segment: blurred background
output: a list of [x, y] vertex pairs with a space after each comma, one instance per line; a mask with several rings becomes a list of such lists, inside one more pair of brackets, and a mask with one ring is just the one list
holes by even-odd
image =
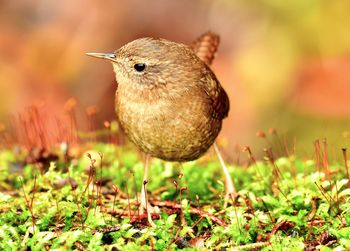
[[[156, 0], [147, 2], [139, 0], [117, 1], [108, 0], [102, 1], [65, 0], [57, 1], [42, 0], [10, 1], [0, 1], [0, 122], [0, 133], [15, 127], [21, 127], [21, 123], [13, 125], [15, 119], [25, 115], [29, 106], [45, 107], [44, 125], [53, 127], [65, 124], [65, 118], [55, 120], [56, 124], [50, 120], [75, 107], [76, 117], [73, 122], [81, 131], [106, 127], [105, 121], [112, 121], [115, 117], [113, 105], [116, 86], [111, 64], [85, 56], [85, 52], [110, 52], [130, 41], [143, 36], [159, 37], [188, 44], [205, 31], [211, 30], [221, 35], [221, 43], [213, 68], [218, 78], [228, 93], [231, 103], [229, 118], [225, 120], [223, 130], [220, 136], [222, 144], [226, 145], [225, 152], [228, 157], [236, 158], [243, 146], [249, 145], [256, 156], [263, 155], [263, 148], [270, 144], [279, 144], [282, 153], [282, 145], [287, 144], [292, 152], [294, 143], [300, 158], [313, 155], [313, 141], [327, 138], [331, 157], [340, 156], [341, 147], [350, 147], [350, 14], [350, 1], [295, 0], [291, 1], [269, 0], [252, 1], [238, 0], [198, 0], [194, 1], [182, 0], [172, 1]], [[269, 139], [264, 139], [264, 132]], [[89, 117], [94, 116], [93, 122]]]

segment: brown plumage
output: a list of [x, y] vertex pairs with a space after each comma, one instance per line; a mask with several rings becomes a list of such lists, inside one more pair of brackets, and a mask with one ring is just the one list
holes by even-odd
[[194, 41], [191, 45], [191, 47], [195, 54], [203, 61], [208, 65], [211, 65], [215, 57], [220, 41], [220, 37], [216, 34], [209, 31], [203, 34]]
[[209, 67], [215, 55], [219, 41], [219, 36], [209, 32], [204, 34], [193, 43], [192, 47], [162, 39], [148, 38], [137, 39], [125, 45], [113, 53], [88, 53], [88, 55], [110, 60], [112, 62], [118, 85], [116, 94], [115, 107], [118, 119], [127, 136], [139, 149], [147, 154], [144, 168], [143, 185], [141, 191], [141, 200], [140, 213], [147, 211], [148, 222], [155, 227], [150, 213], [156, 213], [160, 210], [151, 206], [148, 202], [146, 187], [148, 179], [149, 156], [171, 161], [187, 161], [196, 159], [206, 152], [213, 144], [226, 178], [226, 188], [225, 205], [236, 193], [228, 170], [214, 141], [221, 130], [222, 120], [228, 115], [229, 107], [229, 100], [226, 93]]
[[[213, 143], [221, 129], [222, 121], [228, 114], [229, 108], [228, 96], [207, 64], [197, 56], [192, 48], [183, 44], [177, 43], [162, 39], [148, 38], [141, 38], [127, 44], [111, 54], [89, 54], [93, 56], [106, 58], [112, 61], [118, 84], [116, 95], [115, 108], [118, 119], [126, 134], [133, 143], [144, 152], [158, 158], [171, 161], [187, 161], [196, 159], [206, 152]], [[200, 40], [198, 40], [196, 48], [201, 49]], [[213, 54], [208, 63], [212, 61], [216, 48]]]

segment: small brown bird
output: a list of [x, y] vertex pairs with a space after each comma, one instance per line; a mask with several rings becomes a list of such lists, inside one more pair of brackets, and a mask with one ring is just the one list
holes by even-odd
[[[195, 54], [196, 43], [193, 48], [185, 45], [163, 39], [147, 38], [140, 38], [129, 43], [112, 53], [87, 53], [87, 55], [108, 60], [112, 62], [118, 85], [115, 103], [116, 113], [121, 126], [128, 137], [140, 150], [151, 156], [170, 161], [188, 161], [197, 159], [207, 151], [214, 142], [221, 129], [223, 119], [228, 116], [229, 106], [229, 98], [209, 66]], [[226, 187], [228, 194], [235, 192], [231, 179], [225, 166], [223, 166], [226, 177]], [[147, 197], [143, 188], [141, 198], [142, 208], [147, 208]], [[147, 183], [148, 167], [148, 157], [145, 166], [144, 183]], [[215, 150], [219, 154], [217, 147], [214, 143]], [[206, 35], [216, 36], [215, 34], [207, 33]], [[219, 155], [220, 160], [223, 164], [221, 156]], [[206, 62], [210, 64], [212, 59]]]

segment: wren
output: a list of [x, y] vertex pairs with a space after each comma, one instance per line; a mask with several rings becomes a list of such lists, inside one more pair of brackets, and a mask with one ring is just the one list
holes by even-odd
[[[116, 93], [115, 106], [116, 115], [127, 137], [143, 152], [154, 157], [169, 161], [189, 161], [197, 159], [202, 155], [212, 146], [222, 127], [222, 120], [228, 116], [229, 106], [228, 96], [213, 72], [206, 63], [199, 58], [190, 46], [162, 39], [146, 37], [132, 41], [112, 53], [87, 53], [87, 55], [108, 60], [112, 63], [118, 85]], [[147, 180], [148, 166], [148, 161], [146, 161], [145, 174], [144, 180]]]
[[197, 57], [192, 49], [186, 45], [161, 39], [149, 38], [140, 38], [129, 43], [112, 53], [89, 53], [88, 55], [107, 59], [112, 62], [118, 85], [116, 93], [115, 108], [118, 119], [126, 135], [140, 150], [154, 157], [170, 161], [188, 161], [196, 159], [206, 152], [213, 143], [221, 129], [222, 121], [228, 114], [229, 108], [229, 98], [212, 71], [204, 62]]

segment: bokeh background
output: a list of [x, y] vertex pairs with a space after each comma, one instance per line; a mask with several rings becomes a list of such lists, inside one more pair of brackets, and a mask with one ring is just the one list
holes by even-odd
[[[86, 118], [86, 112], [94, 113], [94, 128], [104, 128], [104, 122], [115, 119], [113, 103], [116, 84], [110, 63], [86, 57], [85, 52], [109, 52], [134, 39], [145, 36], [160, 37], [188, 44], [206, 30], [211, 30], [221, 35], [221, 42], [217, 57], [213, 65], [214, 71], [229, 95], [231, 102], [229, 118], [225, 120], [220, 139], [226, 143], [225, 153], [228, 157], [238, 155], [242, 146], [249, 145], [257, 156], [263, 154], [263, 148], [269, 142], [286, 141], [291, 147], [296, 141], [296, 150], [301, 157], [313, 154], [313, 140], [327, 138], [331, 157], [337, 157], [341, 147], [350, 147], [350, 14], [350, 1], [296, 0], [291, 1], [269, 0], [252, 1], [240, 0], [198, 0], [194, 1], [182, 0], [172, 1], [156, 0], [152, 1], [130, 0], [126, 1], [108, 0], [102, 1], [66, 0], [56, 1], [42, 0], [0, 1], [0, 109], [1, 131], [8, 130], [11, 125], [8, 121], [9, 116], [24, 110], [28, 105], [45, 103], [49, 113], [48, 117], [53, 117], [63, 109], [72, 96], [77, 103], [77, 122], [82, 131], [92, 124]], [[256, 131], [263, 131], [269, 137], [268, 141], [256, 136]], [[276, 128], [279, 140], [268, 132], [268, 128]]]

